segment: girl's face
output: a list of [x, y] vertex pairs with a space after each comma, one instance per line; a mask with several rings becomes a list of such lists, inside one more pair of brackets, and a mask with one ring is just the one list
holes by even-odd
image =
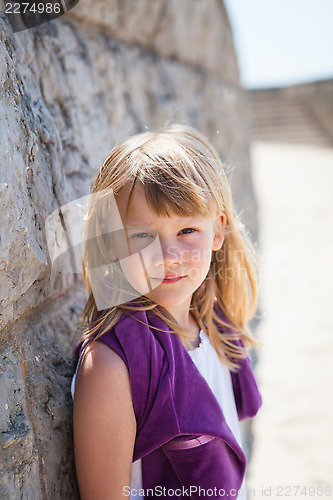
[[193, 292], [202, 284], [210, 267], [212, 251], [220, 249], [223, 243], [226, 218], [224, 214], [213, 217], [204, 217], [195, 215], [191, 217], [182, 217], [175, 214], [170, 217], [158, 215], [148, 206], [142, 186], [135, 188], [128, 217], [126, 215], [128, 191], [124, 188], [121, 194], [116, 197], [117, 203], [124, 227], [123, 237], [116, 242], [117, 253], [123, 257], [120, 261], [121, 266], [127, 280], [138, 292], [138, 296], [144, 295], [165, 308], [171, 313], [180, 308], [189, 308]]

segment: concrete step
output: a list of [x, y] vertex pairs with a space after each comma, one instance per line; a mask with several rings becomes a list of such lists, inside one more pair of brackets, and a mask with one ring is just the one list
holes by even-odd
[[262, 91], [262, 93], [254, 92], [251, 96], [252, 136], [254, 139], [278, 142], [313, 144], [323, 146], [332, 146], [332, 139], [328, 132], [318, 119], [306, 99], [298, 99], [289, 95], [284, 95], [278, 91], [275, 93]]

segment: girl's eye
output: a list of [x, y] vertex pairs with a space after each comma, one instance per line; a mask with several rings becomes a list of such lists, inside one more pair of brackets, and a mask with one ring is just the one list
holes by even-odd
[[184, 229], [180, 231], [180, 233], [185, 234], [192, 234], [192, 233], [197, 231], [196, 229], [190, 228], [184, 228]]
[[139, 233], [131, 235], [130, 238], [139, 238], [143, 239], [144, 238], [151, 237], [153, 236], [147, 233], [141, 232], [143, 233]]

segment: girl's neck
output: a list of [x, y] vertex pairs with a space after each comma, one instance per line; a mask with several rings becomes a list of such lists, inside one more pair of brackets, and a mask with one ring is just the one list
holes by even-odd
[[190, 335], [191, 339], [190, 343], [193, 349], [197, 347], [200, 343], [200, 329], [195, 318], [190, 310], [191, 300], [191, 296], [187, 301], [176, 306], [170, 307], [164, 307], [166, 311], [170, 313], [179, 326], [187, 330]]
[[200, 329], [194, 317], [190, 311], [188, 310], [186, 314], [183, 313], [182, 315], [178, 314], [178, 315], [173, 311], [169, 311], [174, 317], [179, 325], [184, 328], [191, 331], [190, 332], [190, 333], [192, 337], [191, 343], [192, 349], [195, 349], [200, 343]]

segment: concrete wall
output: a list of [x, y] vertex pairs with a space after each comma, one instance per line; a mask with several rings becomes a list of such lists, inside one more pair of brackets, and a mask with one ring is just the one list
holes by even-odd
[[218, 0], [145, 1], [125, 0], [85, 0], [65, 16], [42, 26], [14, 34], [5, 16], [0, 17], [0, 267], [1, 300], [0, 377], [0, 431], [1, 460], [0, 467], [0, 499], [76, 499], [78, 495], [73, 463], [70, 383], [73, 370], [72, 351], [80, 332], [78, 324], [86, 296], [81, 282], [60, 274], [50, 279], [51, 271], [46, 245], [44, 224], [47, 216], [59, 206], [88, 193], [89, 186], [102, 161], [115, 142], [137, 131], [162, 126], [166, 120], [182, 121], [196, 127], [210, 138], [226, 162], [235, 167], [231, 175], [237, 206], [242, 209], [253, 235], [256, 236], [255, 207], [252, 189], [248, 148], [249, 134], [246, 97], [241, 89], [231, 31], [223, 3]]

